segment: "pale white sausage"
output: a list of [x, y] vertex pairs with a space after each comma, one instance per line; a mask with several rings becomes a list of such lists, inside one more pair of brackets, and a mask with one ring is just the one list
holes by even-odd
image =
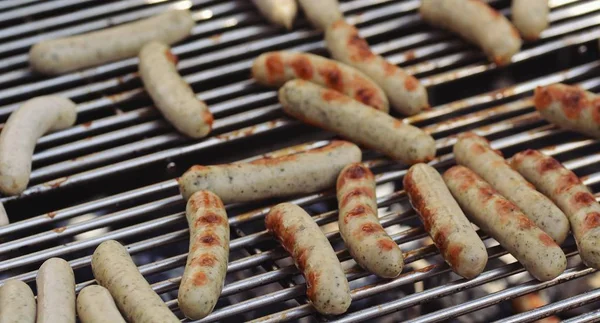
[[338, 0], [298, 0], [298, 1], [304, 12], [307, 18], [312, 24], [316, 28], [320, 30], [325, 30], [329, 25], [342, 18], [343, 16], [339, 8]]
[[35, 323], [36, 317], [36, 303], [33, 293], [27, 284], [19, 280], [11, 279], [4, 284], [0, 289], [0, 323]]
[[192, 138], [201, 138], [207, 135], [211, 130], [213, 117], [204, 102], [197, 99], [193, 90], [178, 73], [176, 66], [177, 59], [171, 52], [167, 45], [157, 42], [152, 42], [143, 46], [139, 55], [139, 73], [145, 88], [151, 97], [156, 106], [167, 120], [180, 132]]
[[549, 20], [548, 16], [550, 10], [548, 0], [512, 0], [511, 13], [512, 11], [512, 19], [515, 26], [520, 32], [524, 39], [531, 40], [538, 39], [542, 31], [543, 31], [549, 26]]
[[42, 96], [28, 100], [11, 114], [0, 134], [0, 192], [9, 195], [19, 194], [25, 190], [29, 181], [31, 170], [31, 161], [37, 140], [46, 132], [68, 128], [75, 123], [77, 113], [75, 104], [68, 99], [56, 96]]
[[77, 314], [82, 323], [126, 323], [119, 311], [109, 291], [104, 287], [97, 285], [90, 285], [81, 290], [77, 298]]
[[43, 41], [33, 46], [29, 53], [30, 66], [38, 72], [46, 74], [59, 74], [106, 63], [122, 59], [136, 56], [144, 44], [154, 40], [169, 44], [177, 42], [189, 36], [195, 23], [193, 18], [188, 10], [175, 10], [166, 12], [156, 16], [111, 28], [85, 34], [70, 37]]
[[282, 26], [289, 30], [291, 29], [298, 10], [296, 0], [253, 0], [254, 5], [258, 8], [262, 15], [270, 21], [271, 23]]
[[73, 271], [70, 266], [65, 260], [58, 258], [51, 258], [43, 263], [37, 274], [36, 282], [38, 295], [37, 296], [37, 323], [76, 323], [76, 316], [75, 281]]

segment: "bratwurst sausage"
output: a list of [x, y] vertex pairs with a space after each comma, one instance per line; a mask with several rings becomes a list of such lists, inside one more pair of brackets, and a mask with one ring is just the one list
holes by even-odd
[[27, 284], [19, 280], [11, 279], [4, 283], [0, 289], [0, 323], [35, 323], [36, 319], [36, 302], [32, 291]]
[[343, 141], [332, 141], [329, 145], [293, 155], [259, 159], [251, 162], [210, 166], [193, 166], [179, 178], [180, 191], [184, 198], [188, 199], [195, 191], [208, 190], [213, 192], [221, 198], [224, 203], [231, 203], [253, 201], [270, 198], [312, 193], [335, 186], [336, 179], [340, 171], [348, 164], [361, 161], [362, 154], [359, 148], [354, 144]]
[[380, 152], [394, 159], [409, 164], [428, 161], [434, 158], [436, 149], [434, 139], [428, 134], [418, 128], [404, 123], [383, 112], [369, 108], [359, 102], [332, 90], [301, 80], [293, 80], [286, 83], [279, 91], [279, 100], [287, 114], [307, 123], [336, 133], [355, 142]]
[[253, 63], [252, 70], [253, 77], [258, 83], [269, 86], [281, 86], [288, 81], [297, 78], [312, 82], [338, 91], [363, 103], [374, 108], [385, 112], [389, 112], [389, 104], [384, 92], [376, 83], [363, 73], [347, 65], [313, 54], [280, 51], [261, 54]]
[[473, 222], [497, 241], [511, 254], [519, 261], [532, 276], [541, 281], [545, 281], [553, 279], [562, 273], [566, 267], [566, 256], [562, 250], [549, 235], [544, 232], [520, 211], [517, 206], [500, 195], [491, 186], [472, 171], [463, 166], [455, 166], [445, 172], [443, 178], [451, 192], [461, 207]]
[[292, 25], [297, 13], [297, 5], [296, 0], [253, 0], [254, 5], [255, 5], [264, 17], [268, 19], [271, 23], [282, 26], [289, 30], [292, 28]]
[[338, 20], [342, 18], [343, 16], [339, 8], [338, 0], [298, 0], [298, 1], [304, 12], [307, 18], [312, 24], [316, 28], [320, 30], [325, 30], [329, 25]]
[[351, 302], [349, 285], [341, 265], [331, 245], [319, 227], [309, 215], [299, 206], [289, 203], [283, 203], [271, 208], [265, 219], [266, 228], [279, 240], [286, 251], [290, 253], [296, 265], [305, 277], [307, 288], [307, 296], [317, 311], [323, 314], [340, 314], [346, 312]]
[[512, 11], [512, 19], [515, 26], [520, 32], [523, 37], [528, 40], [533, 40], [538, 39], [542, 31], [544, 31], [548, 26], [549, 22], [548, 17], [550, 9], [549, 10], [548, 0], [512, 0], [511, 13]]
[[77, 313], [82, 323], [126, 323], [119, 311], [109, 291], [104, 287], [97, 285], [90, 285], [81, 290], [77, 298]]
[[542, 192], [551, 198], [565, 213], [569, 219], [581, 258], [586, 265], [593, 268], [600, 269], [600, 205], [588, 189], [573, 172], [567, 169], [553, 158], [534, 150], [527, 150], [515, 155], [511, 161], [511, 165], [530, 181]]
[[486, 249], [482, 241], [477, 234], [446, 186], [440, 174], [432, 167], [425, 164], [416, 164], [411, 167], [403, 179], [403, 185], [412, 206], [419, 215], [424, 225], [425, 229], [429, 234], [442, 255], [454, 272], [463, 277], [470, 279], [480, 274], [486, 266], [488, 257]]
[[59, 258], [51, 258], [44, 262], [39, 268], [36, 279], [36, 284], [38, 293], [37, 302], [37, 323], [76, 323], [76, 315], [75, 280], [73, 271], [68, 262]]
[[505, 161], [499, 152], [493, 150], [486, 139], [471, 133], [464, 133], [459, 136], [454, 148], [454, 153], [457, 163], [471, 169], [489, 183], [501, 194], [520, 208], [525, 215], [559, 244], [565, 240], [569, 230], [569, 222], [563, 212], [548, 198], [539, 192]]

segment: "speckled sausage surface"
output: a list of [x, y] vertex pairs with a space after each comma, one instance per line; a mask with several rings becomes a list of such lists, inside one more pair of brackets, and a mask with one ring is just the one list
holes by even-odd
[[18, 195], [26, 189], [30, 177], [32, 156], [38, 139], [47, 132], [68, 128], [75, 123], [77, 113], [75, 104], [68, 99], [57, 96], [40, 96], [27, 101], [10, 115], [0, 135], [0, 192], [9, 195]]
[[323, 314], [340, 314], [346, 312], [351, 302], [349, 285], [341, 265], [331, 245], [319, 227], [307, 213], [300, 207], [290, 203], [283, 203], [271, 208], [265, 219], [266, 227], [281, 243], [284, 248], [292, 257], [296, 265], [305, 277], [307, 288], [307, 296], [317, 311]]
[[327, 47], [333, 58], [351, 66], [361, 71], [374, 80], [383, 90], [389, 99], [392, 108], [405, 115], [413, 115], [419, 113], [421, 110], [429, 108], [428, 95], [426, 90], [415, 77], [406, 73], [403, 69], [390, 63], [383, 57], [373, 53], [368, 44], [359, 34], [357, 29], [353, 26], [347, 23], [343, 19], [335, 22], [326, 29], [325, 38]]
[[549, 20], [548, 16], [550, 10], [548, 0], [512, 0], [511, 12], [512, 14], [512, 20], [515, 26], [520, 32], [524, 39], [531, 40], [538, 39], [542, 31], [543, 31], [549, 26]]
[[286, 82], [293, 79], [303, 79], [340, 92], [365, 104], [385, 112], [389, 112], [389, 105], [386, 95], [378, 85], [366, 75], [354, 68], [336, 61], [312, 54], [283, 51], [263, 53], [253, 62], [252, 75], [257, 82], [269, 86], [281, 86]]
[[146, 90], [161, 113], [178, 131], [192, 138], [201, 138], [207, 135], [211, 130], [213, 118], [205, 103], [197, 98], [193, 90], [179, 74], [176, 67], [177, 59], [171, 52], [167, 45], [157, 42], [151, 42], [143, 46], [139, 54], [139, 74]]
[[443, 178], [451, 192], [463, 210], [474, 223], [496, 240], [511, 254], [519, 261], [532, 276], [541, 281], [551, 280], [561, 274], [565, 269], [567, 264], [565, 254], [549, 235], [544, 232], [522, 213], [518, 207], [502, 196], [487, 183], [472, 171], [463, 166], [454, 166], [444, 173]]
[[75, 280], [73, 272], [70, 266], [65, 260], [58, 258], [51, 258], [44, 262], [39, 269], [36, 277], [37, 295], [37, 323], [76, 323], [75, 294]]
[[343, 141], [333, 141], [328, 145], [301, 153], [273, 158], [258, 159], [249, 163], [242, 163], [207, 166], [196, 165], [192, 167], [179, 178], [180, 191], [184, 198], [188, 199], [194, 192], [202, 190], [210, 190], [220, 197], [224, 203], [248, 202], [270, 198], [312, 193], [334, 187], [339, 173], [347, 164], [361, 161], [362, 155], [360, 149], [354, 144]]
[[421, 0], [420, 14], [425, 21], [435, 26], [447, 29], [460, 35], [467, 40], [479, 46], [489, 58], [492, 61], [499, 65], [504, 65], [510, 63], [512, 56], [519, 51], [522, 43], [520, 36], [516, 28], [501, 14], [484, 2], [480, 0]]
[[377, 215], [376, 186], [373, 174], [368, 168], [356, 162], [345, 167], [337, 178], [337, 197], [339, 209], [339, 227], [340, 233], [350, 253], [355, 261], [365, 269], [381, 277], [390, 278], [398, 276], [402, 271], [404, 262], [402, 251], [381, 225]]
[[332, 90], [301, 80], [293, 80], [286, 83], [279, 91], [279, 100], [286, 113], [304, 122], [336, 133], [355, 142], [380, 152], [395, 160], [399, 160], [407, 164], [429, 161], [435, 157], [436, 148], [434, 139], [428, 134], [416, 127], [404, 123], [383, 112], [369, 108], [359, 102]]
[[19, 280], [12, 279], [9, 280], [0, 287], [0, 323], [35, 323], [36, 319], [36, 303], [33, 293], [28, 285]]
[[411, 167], [403, 179], [403, 184], [411, 204], [422, 220], [425, 229], [429, 234], [442, 255], [454, 272], [463, 277], [470, 279], [480, 274], [486, 266], [488, 257], [486, 248], [443, 181], [442, 176], [432, 167], [425, 164], [418, 164]]
[[119, 311], [109, 291], [104, 287], [97, 285], [90, 285], [81, 290], [77, 298], [77, 314], [82, 323], [126, 323]]
[[314, 27], [320, 30], [325, 30], [329, 25], [342, 18], [343, 16], [339, 8], [338, 0], [298, 0], [299, 3], [308, 19]]
[[92, 258], [92, 270], [98, 283], [109, 290], [115, 302], [121, 311], [125, 315], [128, 322], [137, 323], [152, 323], [156, 322], [167, 323], [180, 323], [180, 320], [173, 314], [160, 297], [153, 291], [151, 287], [141, 274], [125, 248], [119, 242], [112, 240], [107, 240], [99, 245], [94, 252]]
[[190, 231], [190, 243], [187, 261], [178, 292], [179, 307], [186, 316], [196, 320], [204, 317], [211, 313], [219, 298], [224, 282], [227, 270], [229, 251], [229, 242], [230, 232], [227, 215], [221, 199], [211, 191], [198, 191], [191, 196], [187, 203], [186, 215]]
[[527, 150], [515, 155], [511, 160], [511, 165], [530, 181], [542, 192], [551, 198], [565, 213], [569, 219], [574, 236], [582, 259], [587, 266], [600, 269], [600, 205], [588, 189], [575, 174], [561, 165], [558, 161], [535, 150]]
[[544, 119], [562, 128], [581, 133], [594, 138], [600, 138], [600, 109], [597, 108], [600, 103], [600, 96], [574, 86], [570, 86], [562, 84], [553, 84], [553, 85], [537, 87], [534, 96], [534, 103], [537, 110]]
[[298, 10], [296, 0], [253, 0], [254, 5], [255, 5], [264, 17], [272, 23], [276, 25], [282, 26], [289, 30], [291, 29]]
[[492, 149], [486, 139], [471, 133], [462, 133], [454, 146], [454, 154], [458, 164], [468, 167], [490, 184], [501, 194], [519, 207], [522, 212], [560, 245], [565, 239], [569, 230], [569, 222], [565, 215], [550, 199], [539, 192], [522, 176], [509, 165], [499, 152]]
[[154, 40], [169, 44], [173, 44], [189, 36], [195, 23], [189, 11], [185, 10], [176, 10], [166, 12], [156, 16], [111, 28], [85, 34], [64, 38], [43, 41], [33, 46], [29, 53], [30, 66], [39, 73], [55, 75], [102, 64], [122, 59], [136, 56], [144, 44]]

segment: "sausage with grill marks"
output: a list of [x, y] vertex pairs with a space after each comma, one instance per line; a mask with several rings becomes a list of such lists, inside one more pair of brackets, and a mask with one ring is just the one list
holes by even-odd
[[145, 87], [156, 106], [168, 121], [180, 132], [192, 138], [203, 138], [212, 130], [213, 117], [204, 102], [197, 99], [193, 90], [178, 73], [176, 66], [177, 62], [177, 57], [173, 55], [167, 45], [157, 42], [152, 42], [143, 46], [139, 54], [139, 73]]
[[389, 99], [391, 106], [399, 112], [405, 115], [413, 115], [418, 113], [422, 110], [429, 108], [428, 95], [424, 86], [414, 77], [405, 72], [403, 69], [389, 62], [381, 56], [373, 53], [368, 44], [359, 34], [357, 29], [353, 26], [347, 23], [343, 19], [337, 21], [328, 27], [325, 34], [326, 44], [333, 58], [358, 69], [374, 80], [382, 88]]
[[512, 56], [519, 51], [522, 43], [520, 36], [516, 28], [500, 13], [481, 0], [421, 0], [420, 14], [425, 21], [435, 26], [450, 30], [460, 35], [467, 40], [481, 47], [490, 60], [499, 65], [504, 65], [510, 63]]
[[36, 283], [38, 295], [37, 300], [37, 323], [76, 323], [76, 315], [75, 280], [73, 271], [70, 265], [65, 260], [58, 258], [51, 258], [44, 262], [39, 268], [36, 279]]
[[376, 186], [373, 174], [367, 167], [359, 163], [355, 163], [345, 167], [340, 174], [337, 181], [337, 196], [339, 208], [339, 227], [340, 233], [350, 253], [356, 262], [369, 271], [381, 277], [388, 278], [397, 277], [403, 270], [403, 253], [391, 237], [387, 234], [381, 225], [377, 215]]
[[349, 285], [341, 265], [331, 245], [319, 227], [309, 215], [299, 206], [289, 203], [283, 203], [271, 208], [265, 219], [266, 228], [279, 240], [286, 251], [290, 253], [296, 265], [305, 277], [307, 288], [307, 296], [317, 311], [322, 314], [341, 314], [347, 311], [351, 301]]
[[221, 293], [226, 274], [229, 252], [229, 227], [227, 214], [220, 198], [210, 191], [198, 191], [191, 196], [187, 203], [186, 215], [190, 231], [190, 243], [187, 261], [178, 292], [179, 307], [186, 316], [195, 320], [200, 319], [211, 313]]
[[151, 323], [155, 322], [168, 323], [180, 323], [180, 320], [173, 313], [147, 282], [139, 271], [128, 252], [119, 242], [112, 240], [107, 240], [99, 245], [93, 253], [91, 265], [94, 276], [99, 284], [109, 290], [121, 312], [125, 315], [128, 322], [137, 323]]
[[36, 319], [36, 303], [33, 293], [28, 285], [20, 280], [10, 279], [0, 287], [0, 323], [35, 323]]
[[395, 160], [399, 160], [407, 164], [429, 161], [435, 157], [436, 148], [434, 139], [428, 134], [418, 128], [398, 120], [383, 112], [369, 108], [359, 102], [332, 90], [301, 80], [293, 80], [286, 83], [279, 91], [279, 100], [283, 107], [284, 112], [304, 122], [336, 133], [355, 142], [380, 152]]
[[518, 207], [499, 194], [487, 183], [472, 171], [463, 166], [455, 166], [445, 172], [443, 178], [451, 192], [461, 207], [473, 222], [496, 240], [511, 254], [519, 261], [532, 276], [541, 281], [545, 281], [553, 279], [562, 273], [565, 269], [567, 264], [565, 254], [550, 236], [543, 231], [521, 212]]
[[109, 291], [104, 287], [97, 285], [90, 285], [81, 290], [77, 298], [77, 313], [82, 323], [126, 323], [119, 311]]
[[492, 149], [487, 140], [472, 133], [462, 133], [458, 138], [453, 151], [458, 164], [468, 167], [480, 176], [505, 197], [519, 207], [522, 212], [560, 245], [566, 239], [569, 229], [569, 222], [564, 213], [548, 198], [539, 192], [522, 176], [509, 165], [499, 152]]
[[292, 28], [293, 22], [296, 16], [297, 12], [297, 5], [296, 0], [253, 0], [254, 5], [258, 8], [262, 15], [270, 21], [271, 23], [282, 26], [289, 30]]
[[600, 96], [574, 86], [570, 86], [562, 84], [555, 84], [547, 86], [541, 86], [536, 88], [534, 96], [534, 103], [537, 110], [544, 119], [553, 124], [565, 129], [575, 131], [597, 139], [600, 138]]
[[403, 179], [403, 185], [411, 204], [422, 220], [425, 229], [429, 234], [442, 255], [454, 272], [461, 276], [469, 279], [475, 277], [481, 273], [485, 267], [488, 257], [486, 249], [482, 241], [477, 234], [446, 186], [440, 174], [432, 167], [425, 164], [416, 164], [411, 167]]
[[515, 155], [511, 160], [511, 165], [530, 181], [542, 192], [551, 198], [565, 213], [569, 219], [581, 258], [587, 266], [600, 269], [600, 205], [596, 200], [594, 196], [575, 174], [561, 165], [558, 161], [535, 150], [527, 150]]
[[343, 16], [339, 8], [338, 0], [298, 0], [298, 1], [304, 12], [307, 18], [311, 23], [314, 27], [320, 30], [325, 30], [329, 25], [342, 18]]
[[70, 37], [43, 41], [33, 46], [29, 53], [30, 64], [33, 69], [44, 74], [55, 75], [102, 64], [122, 59], [136, 56], [144, 44], [154, 40], [168, 44], [172, 44], [189, 36], [195, 23], [193, 18], [188, 10], [173, 10], [149, 18], [94, 32]]
[[384, 92], [376, 83], [363, 73], [350, 66], [319, 56], [311, 54], [283, 51], [263, 53], [253, 62], [252, 71], [253, 77], [258, 83], [269, 86], [281, 86], [288, 81], [297, 78], [309, 81], [340, 92], [378, 110], [389, 112], [389, 104]]
[[188, 199], [194, 192], [202, 190], [210, 190], [220, 197], [224, 203], [232, 203], [253, 201], [276, 197], [283, 197], [317, 192], [335, 186], [336, 179], [340, 171], [348, 164], [361, 161], [362, 154], [359, 148], [350, 142], [342, 141], [333, 141], [328, 145], [301, 153], [273, 158], [263, 158], [247, 163], [240, 163], [210, 166], [193, 166], [179, 178], [180, 191], [184, 198]]
[[538, 39], [542, 31], [543, 31], [548, 27], [549, 21], [548, 14], [549, 16], [549, 7], [548, 0], [512, 0], [511, 13], [512, 11], [512, 19], [515, 26], [520, 32], [523, 37], [528, 40], [534, 40]]

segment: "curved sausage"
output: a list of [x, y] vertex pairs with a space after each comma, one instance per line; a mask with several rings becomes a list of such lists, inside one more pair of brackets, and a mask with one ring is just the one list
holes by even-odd
[[354, 142], [380, 152], [395, 160], [399, 160], [407, 164], [411, 164], [432, 160], [435, 156], [436, 149], [434, 138], [420, 129], [396, 119], [385, 113], [374, 109], [370, 109], [361, 103], [339, 93], [302, 80], [293, 80], [286, 83], [279, 91], [279, 100], [286, 113], [304, 122], [336, 133]]
[[459, 206], [452, 196], [439, 173], [432, 167], [425, 164], [412, 165], [403, 180], [403, 185], [412, 206], [419, 215], [424, 225], [425, 229], [429, 234], [443, 257], [455, 273], [468, 279], [473, 278], [480, 274], [486, 266], [488, 257], [486, 248]]
[[373, 174], [367, 167], [358, 163], [347, 165], [341, 172], [337, 181], [337, 197], [339, 209], [339, 227], [340, 233], [350, 253], [355, 261], [368, 271], [385, 278], [392, 278], [398, 276], [402, 271], [404, 262], [402, 251], [381, 225], [377, 215], [376, 186]]
[[421, 0], [420, 14], [425, 21], [435, 26], [447, 29], [460, 35], [468, 41], [480, 46], [490, 60], [494, 62], [498, 65], [504, 65], [510, 63], [512, 56], [519, 51], [522, 44], [522, 41], [516, 28], [501, 14], [487, 4], [480, 0]]
[[600, 108], [600, 96], [574, 86], [570, 86], [562, 84], [553, 84], [553, 85], [537, 87], [534, 96], [534, 103], [537, 110], [543, 118], [549, 122], [562, 128], [581, 133], [594, 138], [600, 138]]
[[207, 135], [211, 130], [213, 118], [205, 103], [197, 98], [193, 90], [178, 73], [176, 66], [177, 58], [171, 52], [167, 45], [157, 42], [152, 42], [143, 46], [139, 55], [139, 74], [146, 90], [149, 94], [156, 106], [168, 121], [180, 132], [192, 138], [201, 138]]
[[515, 155], [511, 161], [511, 165], [530, 181], [543, 193], [552, 199], [565, 213], [569, 219], [581, 258], [587, 266], [600, 269], [600, 205], [588, 189], [573, 172], [563, 167], [558, 161], [535, 150], [527, 150]]
[[530, 40], [534, 40], [538, 39], [542, 31], [543, 31], [549, 26], [549, 19], [548, 17], [550, 9], [548, 4], [548, 0], [512, 0], [512, 5], [511, 9], [513, 22], [515, 26], [520, 32], [524, 39]]
[[37, 274], [36, 281], [38, 295], [37, 298], [37, 323], [76, 323], [75, 296], [75, 281], [73, 271], [70, 266], [65, 260], [58, 258], [51, 258], [44, 262], [39, 269]]
[[43, 41], [33, 46], [29, 53], [29, 59], [32, 68], [40, 73], [55, 75], [102, 64], [122, 59], [136, 56], [145, 43], [155, 40], [170, 44], [177, 42], [189, 36], [195, 23], [193, 18], [188, 10], [175, 10], [166, 12], [156, 16], [111, 28], [85, 34], [63, 38]]
[[90, 285], [81, 290], [77, 298], [77, 313], [82, 323], [126, 323], [119, 311], [109, 291], [104, 287], [97, 285]]
[[210, 190], [219, 196], [224, 203], [248, 202], [270, 198], [312, 193], [335, 186], [337, 176], [343, 167], [354, 162], [360, 162], [362, 157], [360, 149], [354, 144], [343, 141], [333, 141], [328, 145], [301, 153], [273, 158], [265, 158], [256, 160], [249, 163], [242, 163], [208, 166], [197, 165], [192, 167], [179, 178], [180, 191], [184, 198], [188, 199], [194, 192], [202, 190]]
[[35, 323], [36, 319], [36, 303], [33, 293], [28, 285], [19, 280], [11, 279], [0, 287], [0, 323]]
[[338, 0], [298, 0], [307, 18], [316, 29], [321, 30], [325, 30], [329, 25], [342, 18], [343, 16], [339, 8]]
[[292, 26], [297, 13], [297, 4], [295, 0], [253, 0], [254, 5], [255, 5], [264, 17], [268, 19], [271, 23], [282, 26], [289, 30], [292, 29]]
[[429, 108], [428, 95], [424, 86], [414, 77], [408, 74], [401, 68], [388, 62], [385, 58], [372, 52], [368, 44], [359, 34], [357, 29], [353, 26], [347, 23], [343, 19], [335, 22], [326, 29], [325, 36], [326, 45], [333, 58], [351, 66], [359, 70], [375, 81], [383, 90], [389, 99], [392, 107], [399, 112], [405, 115], [413, 115], [418, 113], [422, 110]]
[[521, 212], [518, 207], [499, 194], [487, 183], [472, 171], [463, 166], [454, 166], [444, 173], [443, 177], [446, 184], [461, 207], [473, 222], [497, 241], [511, 254], [519, 261], [532, 276], [541, 281], [545, 281], [553, 279], [562, 273], [565, 269], [567, 264], [565, 254], [550, 236], [543, 231]]
[[266, 228], [279, 240], [286, 251], [290, 253], [296, 265], [305, 277], [307, 288], [307, 296], [317, 311], [322, 314], [341, 314], [347, 311], [351, 301], [349, 285], [341, 265], [331, 245], [319, 227], [307, 213], [300, 207], [290, 203], [283, 203], [271, 208], [265, 219]]
[[253, 77], [258, 83], [269, 86], [281, 86], [287, 81], [299, 78], [336, 90], [365, 104], [385, 112], [389, 112], [389, 104], [384, 92], [376, 83], [363, 73], [347, 65], [313, 54], [280, 51], [261, 54], [253, 63], [252, 72]]
[[38, 139], [47, 132], [67, 128], [74, 124], [77, 116], [76, 107], [72, 101], [58, 96], [42, 96], [28, 100], [11, 114], [0, 134], [0, 192], [9, 195], [21, 194], [26, 188], [30, 178], [32, 156]]
[[137, 323], [150, 323], [155, 322], [170, 323], [180, 323], [180, 320], [173, 314], [160, 297], [156, 294], [148, 283], [141, 274], [125, 248], [119, 242], [112, 240], [107, 240], [99, 245], [93, 253], [91, 264], [94, 275], [98, 283], [109, 290], [121, 312], [125, 315], [128, 322]]
[[180, 285], [178, 295], [179, 307], [186, 316], [195, 320], [200, 319], [211, 313], [221, 293], [226, 274], [229, 252], [229, 239], [230, 233], [227, 215], [221, 199], [210, 191], [198, 191], [191, 196], [187, 203], [186, 215], [190, 231], [190, 243], [187, 261]]
[[464, 133], [459, 136], [457, 142], [454, 146], [454, 154], [458, 164], [468, 167], [490, 184], [495, 189], [518, 207], [530, 219], [560, 245], [566, 239], [569, 229], [569, 223], [564, 213], [549, 199], [538, 191], [505, 161], [500, 152], [494, 151], [487, 140], [472, 133]]

